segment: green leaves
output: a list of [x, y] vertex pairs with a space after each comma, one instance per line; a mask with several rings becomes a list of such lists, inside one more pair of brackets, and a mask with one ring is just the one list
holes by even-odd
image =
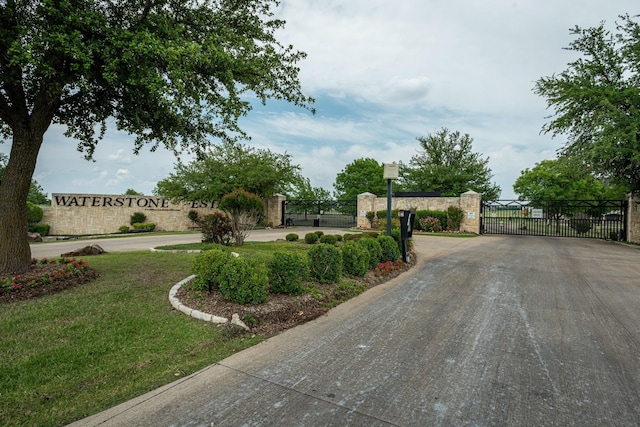
[[342, 171], [337, 174], [334, 186], [337, 199], [344, 200], [356, 200], [358, 195], [367, 192], [381, 196], [386, 194], [387, 183], [383, 176], [383, 165], [376, 160], [371, 158], [360, 158], [347, 165]]
[[568, 139], [562, 152], [565, 156], [574, 157], [587, 164], [592, 171], [620, 184], [627, 185], [633, 192], [640, 189], [640, 25], [627, 15], [620, 17], [621, 21], [617, 26], [618, 33], [614, 34], [605, 29], [604, 24], [591, 28], [576, 27], [570, 32], [577, 37], [567, 49], [581, 54], [580, 58], [568, 64], [568, 68], [559, 74], [539, 79], [534, 88], [535, 93], [546, 98], [548, 107], [555, 111], [542, 131], [553, 135], [566, 134]]
[[407, 191], [439, 191], [444, 196], [456, 196], [470, 190], [483, 194], [483, 198], [489, 200], [498, 198], [501, 190], [495, 183], [491, 184], [492, 173], [488, 166], [489, 158], [483, 159], [479, 153], [472, 152], [472, 145], [473, 139], [467, 134], [462, 135], [457, 131], [452, 132], [445, 128], [425, 137], [418, 137], [422, 150], [410, 159], [409, 166], [401, 165], [401, 182]]
[[159, 195], [177, 201], [218, 201], [225, 195], [237, 188], [241, 188], [266, 199], [277, 193], [283, 193], [292, 184], [299, 181], [299, 166], [291, 164], [291, 155], [273, 153], [269, 150], [261, 150], [235, 143], [227, 142], [212, 147], [197, 160], [187, 165], [181, 163], [175, 164], [175, 171], [166, 178], [158, 182], [155, 192]]

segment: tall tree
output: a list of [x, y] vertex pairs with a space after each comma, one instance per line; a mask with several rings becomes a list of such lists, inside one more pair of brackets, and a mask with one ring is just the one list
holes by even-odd
[[568, 68], [559, 74], [539, 79], [534, 88], [535, 93], [546, 98], [548, 107], [554, 111], [550, 122], [544, 125], [543, 131], [553, 135], [566, 134], [568, 138], [563, 150], [564, 155], [578, 157], [596, 173], [629, 187], [633, 191], [640, 191], [640, 25], [627, 15], [620, 17], [616, 35], [605, 29], [603, 22], [597, 27], [584, 29], [577, 26], [570, 32], [577, 37], [566, 49], [581, 54], [581, 58], [568, 64]]
[[166, 178], [158, 182], [154, 193], [176, 201], [218, 201], [225, 195], [236, 189], [240, 188], [264, 198], [270, 197], [277, 193], [286, 193], [292, 185], [299, 180], [299, 166], [292, 163], [290, 155], [273, 153], [269, 150], [258, 149], [240, 144], [236, 142], [225, 142], [218, 145], [213, 146], [206, 152], [201, 154], [198, 159], [186, 165], [180, 162], [175, 165], [175, 171]]
[[309, 179], [301, 176], [299, 180], [293, 184], [292, 189], [286, 194], [291, 200], [312, 201], [324, 201], [331, 200], [331, 195], [329, 191], [320, 187], [313, 187]]
[[482, 194], [485, 199], [491, 200], [499, 197], [500, 189], [497, 184], [491, 183], [492, 173], [488, 166], [489, 158], [482, 158], [480, 154], [472, 151], [473, 139], [467, 134], [461, 135], [458, 131], [452, 132], [445, 128], [425, 137], [417, 137], [422, 151], [412, 157], [408, 165], [401, 165], [400, 172], [400, 182], [407, 191], [439, 191], [444, 196], [457, 196], [462, 193], [472, 190]]
[[387, 183], [383, 176], [384, 166], [376, 160], [371, 158], [360, 158], [345, 166], [343, 170], [337, 174], [334, 186], [336, 198], [340, 200], [356, 200], [359, 194], [367, 192], [381, 196], [386, 194]]
[[53, 122], [66, 126], [66, 136], [77, 139], [78, 149], [91, 159], [98, 141], [104, 136], [107, 118], [114, 117], [116, 128], [137, 136], [133, 148], [136, 154], [148, 143], [152, 152], [160, 145], [175, 151], [188, 150], [199, 152], [208, 145], [211, 137], [229, 141], [245, 136], [236, 121], [251, 109], [249, 94], [253, 94], [263, 103], [270, 98], [283, 99], [305, 108], [312, 100], [301, 94], [297, 64], [306, 55], [278, 42], [275, 34], [285, 23], [273, 17], [277, 0], [126, 1], [60, 0], [23, 1], [7, 0], [0, 2], [0, 130], [11, 142], [10, 156], [0, 188], [0, 272], [23, 271], [29, 267], [30, 253], [26, 235], [26, 200], [39, 151], [46, 131]]
[[553, 160], [544, 160], [538, 163], [532, 168], [523, 170], [513, 185], [514, 191], [520, 200], [526, 200], [537, 206], [542, 206], [545, 201], [568, 200], [606, 200], [623, 198], [627, 189], [616, 186], [612, 187], [606, 185], [586, 170], [584, 166], [574, 160], [561, 158]]

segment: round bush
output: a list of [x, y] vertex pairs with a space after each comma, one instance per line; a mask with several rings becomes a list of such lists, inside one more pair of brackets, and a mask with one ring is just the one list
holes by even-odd
[[299, 238], [298, 234], [292, 233], [290, 233], [285, 236], [286, 241], [292, 242], [296, 242], [300, 239]]
[[377, 238], [361, 238], [357, 243], [363, 246], [369, 253], [369, 269], [375, 269], [381, 261], [382, 257], [382, 249], [379, 242]]
[[202, 243], [212, 243], [229, 245], [232, 237], [232, 227], [231, 222], [228, 216], [221, 212], [214, 212], [216, 213], [206, 215], [198, 220], [197, 224], [201, 227], [202, 235]]
[[305, 242], [308, 244], [314, 244], [318, 242], [319, 238], [317, 234], [315, 233], [307, 233], [305, 236]]
[[193, 273], [197, 275], [192, 284], [192, 289], [197, 290], [209, 290], [218, 289], [220, 282], [220, 276], [221, 270], [228, 261], [232, 259], [232, 254], [230, 250], [226, 250], [220, 247], [215, 247], [196, 255], [192, 269]]
[[332, 245], [324, 244], [320, 244], [315, 246], [308, 252], [308, 256], [310, 272], [310, 277], [321, 283], [336, 283], [341, 276], [343, 267], [342, 262], [342, 256], [339, 249]]
[[400, 258], [401, 254], [397, 244], [393, 237], [384, 235], [381, 235], [377, 238], [382, 250], [381, 262], [391, 261], [395, 262]]
[[220, 282], [219, 287], [220, 292], [224, 297], [233, 302], [239, 304], [258, 304], [265, 303], [268, 299], [268, 274], [266, 266], [255, 259], [237, 258], [232, 258], [222, 267], [219, 278]]
[[336, 244], [338, 240], [337, 236], [333, 235], [322, 235], [320, 238], [320, 243], [331, 244], [329, 245], [334, 245]]
[[324, 232], [320, 230], [318, 230], [314, 232], [318, 237], [319, 238], [324, 235]]
[[144, 213], [140, 212], [135, 212], [130, 218], [130, 224], [133, 225], [137, 223], [144, 223], [146, 219], [146, 215]]
[[272, 292], [285, 294], [300, 295], [304, 292], [303, 281], [308, 277], [308, 266], [306, 257], [300, 254], [288, 252], [275, 252], [272, 260], [268, 263], [269, 277], [269, 283]]
[[354, 276], [364, 276], [368, 269], [370, 256], [367, 249], [353, 241], [347, 241], [341, 248], [344, 272], [349, 275]]
[[30, 202], [27, 202], [27, 222], [31, 224], [31, 223], [35, 223], [40, 222], [43, 218], [43, 213], [44, 215], [43, 209], [39, 206]]

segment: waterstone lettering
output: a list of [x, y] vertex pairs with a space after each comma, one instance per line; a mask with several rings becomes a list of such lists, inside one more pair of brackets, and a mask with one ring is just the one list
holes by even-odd
[[[120, 197], [114, 196], [95, 196], [73, 195], [52, 195], [56, 205], [67, 207], [86, 207], [121, 208], [135, 208], [135, 207], [153, 210], [162, 209], [171, 209], [170, 200], [162, 198], [138, 197], [124, 196]], [[190, 207], [194, 209], [206, 209], [216, 207], [214, 202], [195, 201], [190, 203]]]

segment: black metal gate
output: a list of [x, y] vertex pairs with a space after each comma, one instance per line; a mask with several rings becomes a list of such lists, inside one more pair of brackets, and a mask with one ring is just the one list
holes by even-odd
[[535, 203], [513, 200], [498, 200], [482, 202], [481, 223], [481, 234], [488, 234], [533, 235], [540, 236], [573, 237], [594, 238], [599, 239], [626, 240], [626, 224], [627, 200], [611, 200], [599, 201], [577, 200], [548, 201]]
[[283, 215], [281, 225], [288, 226], [336, 227], [345, 228], [355, 227], [357, 224], [357, 201], [324, 200], [288, 200], [283, 202], [282, 211]]

